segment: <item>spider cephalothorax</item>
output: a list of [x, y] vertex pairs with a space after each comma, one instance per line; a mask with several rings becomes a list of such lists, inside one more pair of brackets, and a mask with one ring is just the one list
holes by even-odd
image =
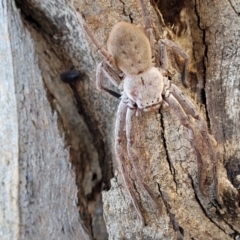
[[[210, 158], [216, 171], [216, 159], [213, 139], [209, 133], [206, 122], [203, 117], [199, 114], [195, 106], [182, 92], [179, 88], [170, 82], [166, 76], [168, 68], [168, 63], [166, 46], [179, 53], [184, 60], [183, 77], [185, 77], [185, 71], [187, 67], [188, 57], [176, 44], [169, 40], [165, 39], [158, 42], [158, 51], [156, 59], [160, 59], [160, 63], [153, 63], [153, 58], [154, 40], [150, 17], [144, 0], [139, 1], [144, 12], [145, 30], [127, 22], [121, 22], [115, 25], [110, 34], [107, 43], [107, 50], [104, 49], [92, 33], [83, 19], [80, 20], [83, 28], [96, 46], [105, 59], [98, 66], [96, 80], [98, 88], [106, 91], [114, 95], [113, 91], [106, 88], [102, 85], [103, 74], [105, 74], [115, 86], [121, 87], [122, 94], [120, 103], [117, 114], [115, 134], [115, 150], [119, 165], [120, 170], [122, 174], [124, 182], [138, 214], [143, 224], [145, 222], [136, 196], [132, 187], [126, 161], [130, 161], [137, 179], [139, 185], [149, 196], [153, 201], [156, 207], [160, 207], [157, 199], [145, 183], [143, 175], [138, 167], [136, 157], [131, 147], [132, 142], [131, 140], [132, 132], [131, 125], [133, 114], [139, 111], [146, 112], [155, 110], [159, 110], [162, 105], [168, 105], [173, 108], [181, 122], [187, 129], [190, 142], [195, 153], [198, 164], [199, 184], [201, 191], [203, 187], [202, 172], [203, 158], [195, 140], [196, 136], [188, 116], [190, 116], [198, 122], [201, 137], [204, 141], [207, 147]], [[216, 194], [218, 198], [217, 176], [214, 177], [215, 183]], [[128, 141], [121, 141], [126, 138]], [[127, 147], [122, 145], [127, 143]], [[133, 108], [138, 111], [132, 111]], [[125, 157], [126, 153], [128, 157]]]

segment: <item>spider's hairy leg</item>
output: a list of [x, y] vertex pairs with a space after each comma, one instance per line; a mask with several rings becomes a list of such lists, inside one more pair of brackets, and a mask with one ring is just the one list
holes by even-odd
[[168, 63], [168, 59], [167, 50], [165, 44], [160, 40], [158, 44], [159, 49], [160, 67], [161, 72], [164, 76], [168, 74], [167, 73], [169, 67]]
[[217, 161], [216, 154], [214, 148], [215, 144], [216, 146], [216, 142], [215, 140], [209, 133], [207, 125], [203, 118], [201, 117], [196, 109], [195, 105], [186, 97], [185, 97], [183, 93], [176, 85], [172, 84], [170, 85], [171, 92], [177, 100], [181, 105], [187, 114], [192, 116], [192, 117], [198, 121], [200, 131], [203, 138], [206, 144], [210, 158], [211, 161], [213, 165], [214, 180], [216, 197], [219, 203], [221, 203], [221, 201], [219, 195], [219, 190], [217, 168]]
[[126, 120], [126, 113], [128, 108], [126, 103], [122, 100], [119, 105], [117, 115], [116, 125], [115, 132], [115, 150], [116, 156], [118, 163], [119, 169], [122, 175], [125, 186], [128, 192], [136, 211], [139, 217], [141, 224], [142, 227], [145, 226], [145, 222], [135, 193], [133, 188], [133, 184], [131, 179], [130, 174], [126, 166], [130, 165], [129, 164], [129, 161], [126, 149], [126, 137], [124, 129], [125, 128]]
[[96, 71], [96, 85], [99, 90], [103, 90], [115, 97], [119, 98], [121, 95], [118, 93], [117, 93], [114, 91], [103, 86], [103, 74], [105, 74], [114, 86], [115, 86], [119, 87], [121, 82], [121, 78], [119, 76], [107, 63], [107, 62], [102, 61], [102, 62], [98, 64]]
[[153, 26], [152, 21], [149, 10], [147, 6], [146, 0], [137, 0], [138, 3], [141, 7], [144, 19], [145, 31], [146, 32], [150, 42], [152, 54], [153, 58], [154, 56], [154, 41]]
[[203, 162], [201, 154], [199, 150], [195, 141], [195, 134], [190, 124], [191, 124], [188, 118], [188, 116], [182, 107], [179, 103], [177, 99], [170, 93], [169, 95], [164, 97], [164, 99], [170, 106], [170, 107], [174, 109], [174, 111], [180, 119], [181, 122], [183, 126], [185, 126], [188, 130], [188, 135], [190, 142], [190, 143], [194, 150], [196, 156], [198, 167], [198, 179], [200, 191], [204, 194], [203, 187], [203, 181], [202, 177], [203, 173]]
[[128, 155], [132, 165], [135, 175], [140, 186], [148, 195], [153, 202], [154, 204], [155, 209], [157, 210], [158, 215], [161, 211], [162, 207], [154, 193], [153, 194], [151, 190], [145, 182], [145, 180], [143, 174], [145, 170], [142, 167], [138, 162], [138, 158], [136, 155], [134, 148], [134, 142], [136, 142], [135, 136], [136, 130], [134, 129], [133, 118], [136, 118], [136, 113], [137, 109], [135, 107], [134, 109], [128, 108], [126, 118], [126, 127], [127, 145], [127, 149]]
[[217, 165], [217, 160], [216, 153], [214, 149], [212, 138], [208, 137], [210, 136], [207, 125], [203, 118], [200, 115], [198, 118], [199, 124], [199, 128], [208, 148], [208, 153], [210, 157], [211, 161], [213, 165], [213, 172], [215, 191], [215, 195], [219, 204], [221, 205], [222, 203], [219, 192], [218, 174]]
[[[172, 50], [173, 51], [179, 54], [184, 60], [184, 62], [181, 76], [181, 80], [184, 86], [186, 85], [187, 79], [187, 75], [188, 63], [189, 59], [187, 54], [176, 44], [172, 41], [167, 39], [164, 39], [160, 40], [160, 46], [159, 44], [160, 50], [167, 47], [171, 48]], [[166, 56], [162, 56], [161, 52], [160, 58], [163, 57], [166, 59]], [[166, 61], [168, 60], [164, 60], [162, 61]], [[164, 51], [166, 51], [165, 49]], [[165, 54], [164, 52], [163, 54]]]
[[103, 46], [97, 39], [95, 35], [92, 32], [88, 26], [83, 16], [81, 15], [82, 14], [78, 15], [78, 18], [81, 26], [96, 47], [99, 53], [105, 58], [108, 63], [110, 67], [117, 70], [118, 69], [116, 65], [115, 61], [112, 57]]

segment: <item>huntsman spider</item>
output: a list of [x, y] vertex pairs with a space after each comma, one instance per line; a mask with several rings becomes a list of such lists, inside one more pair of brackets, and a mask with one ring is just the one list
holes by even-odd
[[[136, 113], [146, 114], [150, 111], [159, 111], [162, 105], [166, 105], [173, 108], [179, 118], [181, 123], [188, 131], [188, 137], [195, 154], [198, 165], [198, 179], [200, 191], [203, 187], [202, 173], [203, 163], [202, 155], [195, 140], [196, 136], [188, 116], [190, 116], [198, 122], [199, 129], [201, 136], [207, 147], [209, 156], [213, 165], [215, 173], [214, 180], [216, 195], [218, 194], [216, 167], [216, 156], [214, 148], [213, 138], [209, 133], [207, 125], [204, 119], [198, 112], [194, 104], [183, 93], [177, 86], [170, 82], [166, 76], [168, 71], [168, 64], [167, 47], [178, 53], [184, 60], [184, 65], [182, 74], [182, 78], [185, 78], [185, 72], [187, 68], [188, 60], [188, 56], [173, 42], [164, 38], [158, 42], [158, 51], [154, 53], [154, 37], [151, 18], [145, 0], [138, 0], [142, 10], [144, 18], [145, 30], [138, 27], [133, 24], [125, 22], [119, 22], [113, 28], [108, 38], [106, 50], [90, 30], [83, 17], [81, 19], [81, 26], [92, 41], [104, 59], [97, 67], [96, 74], [96, 82], [98, 89], [103, 90], [113, 95], [118, 95], [111, 90], [103, 86], [103, 79], [104, 75], [116, 86], [121, 90], [121, 99], [117, 113], [115, 135], [115, 151], [120, 171], [122, 175], [124, 183], [140, 219], [144, 223], [143, 215], [132, 185], [130, 179], [130, 175], [125, 163], [124, 149], [127, 149], [127, 153], [137, 180], [139, 185], [148, 195], [156, 206], [159, 207], [157, 199], [144, 181], [144, 178], [137, 165], [137, 160], [131, 148], [131, 138], [133, 134], [131, 130], [131, 122], [133, 117], [137, 117]], [[155, 53], [156, 59], [160, 56], [160, 62], [152, 62]], [[127, 142], [127, 148], [122, 144]], [[128, 141], [121, 141], [126, 138]]]

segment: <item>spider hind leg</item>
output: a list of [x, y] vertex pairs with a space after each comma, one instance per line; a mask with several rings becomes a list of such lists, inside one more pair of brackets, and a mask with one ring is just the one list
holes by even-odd
[[145, 31], [149, 39], [151, 47], [152, 55], [153, 59], [154, 57], [154, 41], [153, 26], [151, 16], [149, 10], [147, 6], [146, 0], [137, 0], [138, 3], [141, 7], [142, 12], [144, 19]]
[[116, 71], [120, 73], [121, 72], [118, 68], [114, 59], [113, 58], [103, 46], [98, 40], [91, 30], [90, 29], [83, 16], [81, 14], [79, 15], [78, 16], [79, 22], [81, 26], [85, 32], [91, 40], [97, 49], [98, 52], [102, 55], [109, 66]]
[[169, 48], [176, 53], [181, 56], [184, 60], [181, 76], [181, 80], [183, 85], [186, 86], [187, 81], [187, 77], [188, 61], [189, 61], [188, 56], [177, 44], [172, 41], [168, 39], [163, 39], [159, 41], [159, 48], [160, 60], [161, 68], [166, 71], [168, 70], [168, 64], [167, 47]]

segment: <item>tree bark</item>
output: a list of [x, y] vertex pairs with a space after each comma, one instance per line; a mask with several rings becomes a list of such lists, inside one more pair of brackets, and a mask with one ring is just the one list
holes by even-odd
[[[95, 68], [102, 59], [80, 26], [79, 13], [83, 14], [90, 28], [104, 46], [113, 25], [120, 21], [132, 22], [137, 25], [144, 25], [141, 10], [134, 0], [122, 1], [112, 0], [96, 1], [90, 0], [80, 1], [16, 0], [17, 7], [21, 9], [20, 15], [13, 1], [0, 0], [0, 23], [1, 55], [5, 60], [0, 62], [2, 85], [1, 105], [2, 113], [0, 117], [3, 128], [1, 135], [1, 178], [3, 185], [1, 192], [1, 204], [0, 233], [1, 239], [230, 239], [240, 239], [239, 197], [240, 181], [240, 90], [238, 72], [240, 62], [238, 36], [240, 6], [235, 0], [203, 1], [152, 1], [149, 7], [154, 24], [156, 39], [168, 38], [177, 43], [189, 56], [188, 78], [185, 88], [181, 82], [181, 60], [169, 50], [171, 80], [195, 103], [198, 110], [204, 117], [212, 134], [217, 141], [218, 161], [217, 165], [220, 201], [216, 200], [213, 181], [213, 168], [200, 137], [197, 123], [193, 121], [193, 126], [197, 133], [196, 143], [201, 145], [204, 163], [204, 195], [199, 191], [198, 180], [198, 168], [194, 153], [189, 140], [187, 130], [181, 123], [176, 113], [170, 108], [161, 108], [160, 112], [142, 114], [134, 119], [133, 130], [136, 141], [132, 146], [138, 157], [138, 165], [148, 186], [158, 199], [161, 209], [157, 212], [146, 194], [142, 191], [133, 177], [134, 186], [146, 223], [146, 227], [141, 227], [137, 214], [123, 183], [121, 174], [117, 171], [116, 158], [114, 151], [114, 133], [117, 109], [119, 100], [97, 90], [95, 84]], [[60, 81], [60, 73], [73, 67], [80, 71], [80, 79], [73, 83], [67, 84]], [[106, 78], [105, 85], [111, 87]]]

